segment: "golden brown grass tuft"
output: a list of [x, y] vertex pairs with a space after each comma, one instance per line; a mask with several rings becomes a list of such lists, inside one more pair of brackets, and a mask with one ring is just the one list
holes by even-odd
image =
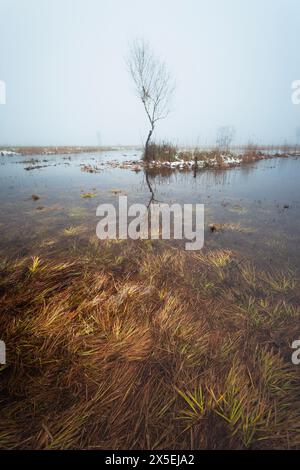
[[1, 262], [0, 287], [0, 337], [6, 342], [8, 363], [0, 369], [1, 391], [0, 448], [53, 449], [144, 449], [232, 448], [237, 449], [300, 448], [299, 370], [290, 363], [290, 344], [299, 334], [299, 309], [296, 304], [297, 286], [295, 279], [258, 272], [253, 264], [243, 263], [230, 250], [212, 250], [206, 253], [188, 253], [179, 249], [167, 248], [162, 243], [130, 242], [97, 244], [92, 239], [87, 250], [70, 260], [58, 255], [54, 262], [45, 257]]

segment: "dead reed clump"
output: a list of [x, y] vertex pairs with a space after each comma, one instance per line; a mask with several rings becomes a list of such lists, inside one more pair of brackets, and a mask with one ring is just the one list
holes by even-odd
[[164, 142], [158, 143], [153, 142], [148, 145], [147, 153], [147, 157], [148, 161], [171, 162], [176, 160], [177, 152], [177, 148], [173, 144], [166, 142], [162, 141]]

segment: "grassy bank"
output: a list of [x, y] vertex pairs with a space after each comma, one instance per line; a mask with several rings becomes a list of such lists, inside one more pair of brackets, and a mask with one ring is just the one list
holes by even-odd
[[49, 259], [47, 255], [2, 262], [0, 282], [0, 338], [6, 341], [8, 364], [0, 369], [1, 393], [0, 448], [68, 449], [77, 448], [153, 449], [300, 448], [299, 368], [291, 363], [291, 342], [299, 336], [299, 284], [293, 272], [261, 271], [229, 249], [189, 253], [160, 242], [100, 242], [91, 238], [84, 251]]
[[242, 148], [229, 149], [223, 149], [216, 147], [208, 149], [194, 148], [188, 148], [184, 149], [173, 145], [170, 143], [161, 142], [163, 143], [153, 143], [149, 146], [148, 153], [148, 159], [143, 162], [148, 167], [169, 167], [175, 169], [187, 169], [216, 168], [225, 168], [232, 167], [265, 159], [280, 157], [287, 157], [290, 155], [298, 155], [296, 147], [279, 147], [276, 151], [270, 147], [265, 147], [263, 151], [255, 145], [248, 145]]

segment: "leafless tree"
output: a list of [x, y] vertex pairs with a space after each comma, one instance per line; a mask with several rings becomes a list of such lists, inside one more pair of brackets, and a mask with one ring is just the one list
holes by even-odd
[[235, 135], [235, 128], [232, 126], [221, 126], [217, 131], [217, 137], [216, 141], [217, 145], [220, 149], [227, 150], [228, 150], [232, 142]]
[[144, 39], [134, 41], [130, 50], [128, 61], [128, 66], [130, 74], [134, 82], [138, 96], [142, 102], [148, 119], [150, 124], [150, 129], [145, 144], [145, 160], [149, 159], [149, 154], [148, 149], [151, 137], [154, 131], [156, 123], [160, 120], [166, 118], [170, 111], [169, 106], [171, 97], [174, 90], [174, 83], [168, 70], [166, 63], [155, 57], [148, 44]]

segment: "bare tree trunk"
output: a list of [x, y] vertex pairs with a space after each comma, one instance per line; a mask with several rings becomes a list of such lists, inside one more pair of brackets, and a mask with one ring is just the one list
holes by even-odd
[[148, 134], [147, 139], [145, 145], [145, 160], [148, 161], [149, 161], [150, 158], [148, 150], [151, 137], [154, 130], [154, 127], [153, 124]]

